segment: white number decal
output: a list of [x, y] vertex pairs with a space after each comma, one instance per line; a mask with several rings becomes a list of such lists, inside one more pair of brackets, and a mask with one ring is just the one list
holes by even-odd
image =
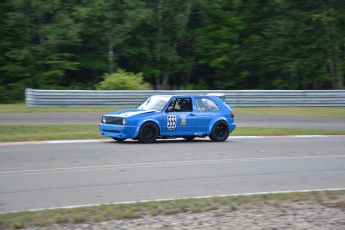
[[167, 120], [167, 129], [170, 130], [174, 130], [176, 129], [176, 125], [177, 121], [176, 115], [168, 115]]

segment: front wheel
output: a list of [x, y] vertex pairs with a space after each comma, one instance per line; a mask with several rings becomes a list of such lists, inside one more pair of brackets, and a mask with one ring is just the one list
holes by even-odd
[[156, 125], [154, 123], [150, 122], [146, 122], [141, 126], [138, 137], [139, 142], [144, 143], [151, 143], [155, 142], [158, 135], [158, 129]]
[[230, 131], [229, 127], [227, 123], [227, 122], [221, 120], [221, 121], [216, 122], [212, 128], [212, 130], [210, 136], [209, 136], [212, 141], [217, 142], [223, 142], [228, 138]]

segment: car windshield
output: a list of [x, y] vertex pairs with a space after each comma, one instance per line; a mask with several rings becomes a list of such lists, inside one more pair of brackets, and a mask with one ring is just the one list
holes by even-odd
[[138, 109], [143, 110], [152, 110], [161, 111], [170, 99], [170, 96], [153, 96], [149, 98], [143, 103], [138, 107]]

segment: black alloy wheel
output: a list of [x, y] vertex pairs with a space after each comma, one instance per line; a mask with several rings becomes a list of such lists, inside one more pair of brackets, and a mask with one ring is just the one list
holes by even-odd
[[221, 121], [216, 122], [213, 127], [211, 132], [210, 136], [209, 136], [212, 141], [217, 142], [224, 142], [228, 137], [230, 132], [229, 127], [227, 123], [227, 122], [221, 120]]
[[138, 137], [139, 142], [144, 143], [151, 143], [155, 142], [158, 136], [158, 129], [156, 125], [154, 123], [150, 122], [146, 122], [141, 126]]

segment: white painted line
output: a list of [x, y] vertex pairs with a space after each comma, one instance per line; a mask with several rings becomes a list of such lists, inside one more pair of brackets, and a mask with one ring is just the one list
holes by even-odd
[[95, 142], [93, 143], [100, 142], [107, 142], [110, 140], [102, 139], [86, 139], [84, 140], [60, 140], [42, 141], [36, 141], [18, 142], [0, 142], [0, 147], [3, 146], [9, 146], [24, 145], [28, 145], [45, 144], [60, 144], [79, 143], [90, 143]]
[[106, 141], [108, 140], [96, 139], [87, 139], [83, 140], [59, 140], [45, 141], [45, 143], [52, 144], [61, 144], [78, 143], [85, 143], [102, 142]]
[[[345, 190], [345, 188], [317, 188], [319, 189], [299, 190], [292, 190], [280, 191], [262, 192], [246, 193], [228, 194], [224, 194], [208, 196], [183, 197], [179, 198], [179, 197], [174, 198], [158, 199], [148, 200], [126, 201], [122, 202], [104, 203], [94, 204], [76, 205], [57, 207], [53, 207], [36, 209], [22, 210], [31, 212], [47, 210], [66, 209], [80, 208], [87, 207], [91, 207], [103, 205], [129, 204], [142, 203], [154, 202], [167, 201], [181, 200], [186, 199], [204, 199], [218, 197], [228, 197], [235, 196], [233, 197], [242, 196], [264, 195], [284, 194], [291, 193], [297, 193], [295, 192], [302, 193], [315, 192], [336, 191], [340, 191]], [[6, 213], [12, 213], [21, 212], [23, 211], [11, 211]], [[3, 214], [7, 212], [5, 212], [0, 212], [0, 214]]]
[[236, 139], [252, 139], [265, 138], [265, 136], [232, 136], [227, 140]]
[[282, 136], [230, 136], [229, 139], [247, 139], [251, 138], [255, 139], [259, 138], [317, 138], [334, 137], [345, 137], [345, 135], [284, 135]]
[[[113, 142], [113, 140], [109, 139], [84, 139], [80, 140], [60, 140], [40, 141], [36, 141], [16, 142], [0, 142], [0, 147], [3, 146], [7, 146], [26, 145], [47, 144], [62, 144], [83, 143], [90, 143], [109, 142]], [[345, 135], [288, 135], [284, 136], [230, 136], [228, 140], [235, 139], [255, 139], [274, 138], [327, 138], [338, 137], [345, 138]], [[168, 139], [171, 140], [175, 140], [173, 139]], [[189, 142], [192, 143], [194, 142]]]
[[26, 142], [0, 142], [0, 146], [10, 146], [25, 145], [43, 144], [47, 143], [44, 141], [28, 141]]
[[159, 162], [146, 163], [126, 164], [102, 165], [94, 165], [77, 167], [61, 168], [36, 169], [28, 170], [4, 171], [0, 171], [0, 175], [3, 176], [14, 174], [18, 175], [19, 174], [28, 175], [39, 174], [52, 173], [62, 171], [79, 171], [102, 170], [118, 168], [127, 168], [125, 169], [134, 168], [161, 167], [174, 166], [194, 165], [199, 164], [206, 164], [229, 163], [243, 162], [256, 161], [264, 161], [287, 160], [314, 159], [337, 158], [345, 158], [345, 155], [329, 155], [327, 156], [302, 156], [280, 157], [273, 157], [251, 158], [241, 158], [237, 159], [235, 158], [231, 158], [215, 160], [210, 159], [210, 160], [181, 161]]

